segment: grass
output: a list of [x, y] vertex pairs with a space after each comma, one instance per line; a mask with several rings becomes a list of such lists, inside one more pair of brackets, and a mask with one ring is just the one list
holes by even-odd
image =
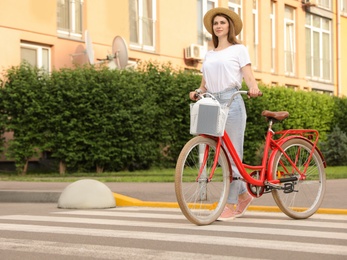
[[175, 170], [173, 169], [152, 169], [145, 171], [135, 171], [131, 172], [127, 171], [116, 172], [96, 173], [70, 173], [63, 175], [58, 174], [60, 173], [29, 173], [25, 175], [18, 175], [15, 173], [0, 173], [0, 181], [21, 181], [44, 182], [73, 182], [85, 178], [98, 180], [102, 182], [173, 182]]
[[337, 166], [333, 167], [327, 167], [326, 169], [326, 173], [327, 179], [346, 179], [347, 177], [347, 166]]
[[[98, 174], [94, 173], [71, 173], [64, 175], [59, 175], [59, 173], [29, 173], [23, 176], [15, 173], [0, 173], [0, 181], [15, 181], [38, 182], [74, 182], [78, 180], [87, 178], [97, 180], [101, 182], [174, 182], [175, 169], [153, 169], [145, 171], [135, 171], [131, 172], [127, 171], [117, 172], [110, 172]], [[347, 179], [347, 166], [337, 166], [335, 167], [330, 167], [326, 168], [326, 173], [327, 179]]]

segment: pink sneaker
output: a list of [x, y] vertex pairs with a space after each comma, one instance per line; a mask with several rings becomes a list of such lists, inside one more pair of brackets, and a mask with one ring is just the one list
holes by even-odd
[[223, 211], [218, 219], [218, 220], [223, 221], [229, 221], [234, 219], [236, 214], [236, 211], [229, 208], [230, 207], [225, 206], [224, 210]]
[[253, 199], [254, 198], [250, 195], [248, 195], [248, 197], [246, 199], [242, 200], [239, 199], [238, 202], [235, 212], [235, 217], [239, 217], [243, 216], [247, 209], [251, 203]]

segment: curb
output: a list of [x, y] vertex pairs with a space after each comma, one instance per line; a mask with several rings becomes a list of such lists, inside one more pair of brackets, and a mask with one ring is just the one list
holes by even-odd
[[[0, 202], [7, 203], [57, 203], [62, 192], [56, 191], [0, 191]], [[144, 207], [167, 208], [179, 208], [178, 202], [166, 202], [148, 201], [144, 201], [130, 197], [117, 193], [112, 192], [114, 198], [116, 202], [116, 206], [123, 207]], [[347, 215], [347, 209], [325, 208], [319, 208], [316, 213], [321, 214]], [[262, 206], [250, 205], [247, 210], [252, 211], [275, 212], [282, 212], [277, 206]]]
[[[148, 207], [169, 208], [179, 208], [179, 206], [177, 202], [159, 202], [143, 201], [126, 196], [121, 194], [115, 193], [113, 193], [114, 197], [116, 201], [116, 206], [125, 207], [129, 206], [140, 207]], [[319, 208], [316, 213], [319, 214], [326, 214], [343, 215], [347, 215], [347, 209], [339, 209], [323, 208]], [[254, 206], [250, 205], [248, 209], [246, 210], [253, 211], [277, 212], [282, 212], [278, 207], [274, 206]]]
[[15, 190], [15, 191], [10, 190], [8, 191], [0, 191], [0, 202], [9, 203], [54, 203], [58, 202], [61, 192], [55, 191], [57, 192], [47, 191], [19, 191]]

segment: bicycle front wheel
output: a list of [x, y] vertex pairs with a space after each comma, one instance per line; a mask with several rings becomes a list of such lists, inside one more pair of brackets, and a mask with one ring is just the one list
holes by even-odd
[[[279, 208], [288, 216], [295, 219], [304, 219], [309, 217], [317, 211], [323, 199], [326, 185], [326, 177], [322, 159], [317, 150], [314, 150], [311, 160], [309, 160], [313, 145], [309, 142], [303, 139], [295, 138], [285, 142], [282, 146], [284, 153], [282, 153], [279, 150], [275, 156], [273, 171], [273, 178], [278, 179], [292, 177], [297, 177], [299, 181], [294, 181], [294, 191], [290, 192], [282, 190], [273, 190], [272, 193], [274, 199]], [[285, 157], [284, 152], [295, 165], [299, 171], [305, 173], [305, 178], [299, 178], [301, 177], [291, 164], [289, 160]], [[283, 182], [282, 185], [286, 185]]]
[[220, 151], [217, 166], [214, 171], [212, 179], [208, 179], [210, 175], [216, 153], [216, 141], [206, 137], [198, 136], [191, 139], [183, 148], [179, 156], [176, 167], [175, 180], [175, 189], [177, 200], [182, 212], [188, 220], [197, 225], [207, 225], [213, 222], [219, 217], [225, 206], [227, 198], [229, 192], [230, 182], [229, 164], [222, 148]]

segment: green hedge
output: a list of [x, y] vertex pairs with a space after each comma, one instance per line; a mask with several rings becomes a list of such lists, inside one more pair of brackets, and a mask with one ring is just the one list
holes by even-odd
[[[54, 71], [49, 75], [24, 63], [17, 67], [13, 67], [4, 72], [4, 86], [1, 90], [1, 119], [0, 130], [14, 132], [14, 139], [10, 141], [7, 155], [15, 161], [18, 172], [25, 173], [28, 160], [44, 152], [64, 166], [60, 171], [111, 171], [145, 169], [153, 166], [162, 167], [173, 167], [183, 145], [191, 136], [189, 132], [189, 100], [188, 93], [200, 85], [201, 75], [188, 71], [176, 70], [169, 64], [158, 64], [154, 62], [142, 63], [138, 70], [110, 70], [106, 67], [89, 66], [76, 68], [65, 68]], [[291, 116], [281, 124], [274, 125], [278, 128], [314, 128], [319, 130], [323, 141], [334, 125], [338, 125], [342, 129], [346, 129], [347, 100], [311, 92], [294, 91], [280, 87], [272, 87], [260, 86], [265, 96], [255, 99], [245, 99], [248, 115], [245, 146], [245, 162], [252, 163], [256, 151], [264, 140], [267, 124], [260, 114], [262, 110], [288, 110]]]
[[[270, 87], [260, 86], [264, 96], [256, 99], [249, 99], [245, 98], [248, 118], [246, 130], [245, 145], [245, 162], [252, 164], [255, 156], [255, 151], [261, 147], [264, 142], [267, 129], [267, 123], [264, 118], [260, 115], [262, 110], [281, 111], [288, 111], [290, 115], [289, 118], [282, 122], [274, 125], [273, 130], [302, 128], [307, 129], [317, 129], [320, 134], [320, 140], [325, 140], [332, 127], [333, 122], [338, 123], [334, 114], [338, 112], [335, 105], [337, 99], [327, 95], [323, 95], [315, 92], [295, 91], [282, 87]], [[347, 113], [347, 106], [343, 110]]]

